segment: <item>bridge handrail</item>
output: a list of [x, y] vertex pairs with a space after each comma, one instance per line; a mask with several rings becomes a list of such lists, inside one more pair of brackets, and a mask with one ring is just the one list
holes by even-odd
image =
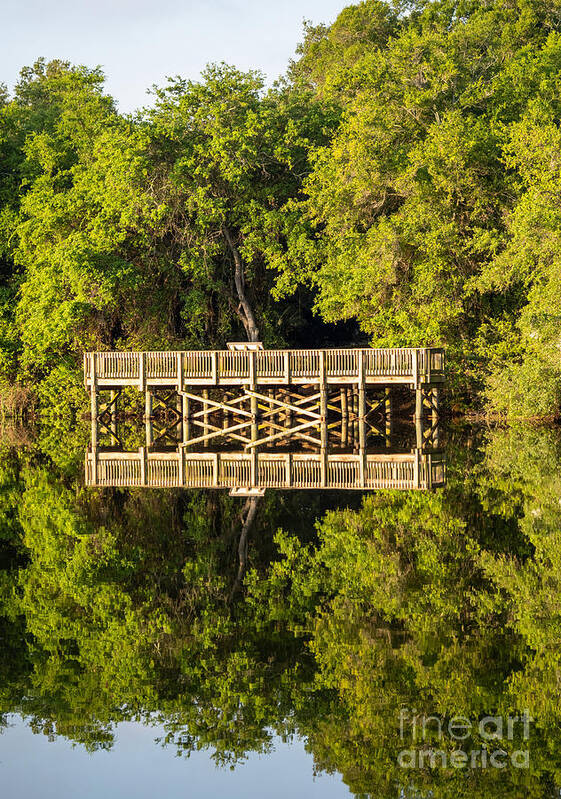
[[[441, 484], [444, 477], [441, 456], [434, 455], [416, 462], [416, 456], [395, 458], [368, 456], [362, 480], [360, 457], [329, 457], [325, 484], [322, 480], [321, 457], [311, 455], [280, 455], [266, 459], [258, 458], [255, 485], [262, 488], [301, 488], [318, 489], [324, 487], [343, 489], [381, 489], [386, 488], [407, 489], [424, 488]], [[132, 452], [115, 454], [109, 453], [98, 453], [94, 479], [94, 456], [90, 451], [86, 457], [86, 484], [99, 486], [138, 487], [153, 487], [232, 488], [251, 485], [251, 456], [246, 453], [182, 453], [172, 457]]]
[[236, 351], [227, 350], [209, 351], [156, 351], [142, 352], [120, 351], [92, 352], [84, 354], [84, 371], [86, 383], [94, 380], [129, 380], [133, 382], [154, 379], [176, 379], [180, 375], [183, 380], [214, 380], [222, 378], [257, 379], [263, 378], [285, 380], [289, 378], [318, 378], [323, 369], [326, 378], [349, 377], [357, 375], [363, 368], [365, 377], [383, 376], [410, 377], [443, 375], [444, 369], [444, 348], [339, 348], [335, 349]]

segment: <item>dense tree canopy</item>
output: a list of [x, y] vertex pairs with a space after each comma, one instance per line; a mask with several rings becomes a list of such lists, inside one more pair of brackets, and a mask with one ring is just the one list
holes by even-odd
[[[399, 3], [367, 0], [344, 9], [332, 26], [306, 24], [303, 41], [284, 79], [266, 91], [261, 75], [222, 65], [209, 66], [198, 82], [175, 78], [152, 92], [152, 105], [132, 116], [121, 116], [104, 90], [102, 72], [57, 61], [25, 68], [12, 96], [3, 89], [0, 107], [0, 369], [4, 379], [43, 380], [54, 369], [79, 370], [79, 352], [88, 347], [192, 347], [218, 345], [240, 336], [288, 345], [308, 340], [369, 341], [375, 345], [446, 345], [456, 394], [486, 398], [497, 409], [525, 415], [557, 413], [561, 399], [559, 344], [559, 142], [561, 47], [561, 12], [556, 0], [443, 1]], [[345, 321], [361, 327], [340, 329], [318, 326]]]

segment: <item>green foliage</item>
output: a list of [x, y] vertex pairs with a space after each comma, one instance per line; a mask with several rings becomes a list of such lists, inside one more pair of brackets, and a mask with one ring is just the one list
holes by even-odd
[[[0, 621], [4, 645], [0, 659], [0, 712], [21, 712], [38, 732], [65, 736], [91, 749], [112, 747], [115, 724], [127, 718], [161, 723], [165, 730], [164, 743], [182, 753], [208, 747], [218, 764], [236, 764], [251, 751], [268, 752], [273, 734], [305, 736], [318, 770], [339, 771], [355, 795], [394, 797], [409, 779], [416, 791], [438, 797], [505, 795], [543, 796], [543, 785], [559, 783], [559, 673], [561, 653], [559, 591], [561, 573], [559, 529], [561, 444], [557, 430], [521, 428], [454, 436], [449, 453], [449, 485], [438, 492], [381, 492], [364, 498], [358, 509], [342, 508], [322, 513], [320, 507], [276, 494], [266, 500], [252, 538], [249, 573], [235, 602], [229, 597], [237, 570], [237, 500], [205, 492], [87, 491], [33, 457], [19, 458], [6, 450], [0, 459], [1, 515]], [[462, 714], [474, 724], [467, 750], [484, 746], [476, 724], [485, 714], [518, 714], [526, 707], [532, 716], [530, 769], [464, 771], [437, 767], [405, 772], [397, 763], [398, 752], [410, 745], [400, 737], [399, 708], [448, 719]], [[449, 735], [439, 740], [433, 724], [426, 742], [449, 752], [459, 747]], [[509, 752], [526, 746], [519, 728], [513, 739], [500, 742]], [[265, 532], [280, 525], [275, 556]], [[413, 735], [410, 717], [405, 726], [406, 741]], [[317, 515], [315, 536], [310, 525]]]
[[[526, 416], [534, 401], [523, 396], [534, 374], [548, 385], [537, 412], [555, 413], [559, 407], [558, 381], [561, 374], [558, 331], [558, 190], [560, 31], [557, 4], [530, 1], [458, 4], [434, 2], [407, 4], [409, 13], [394, 16], [390, 7], [373, 1], [346, 8], [331, 27], [307, 28], [301, 56], [290, 71], [294, 85], [308, 84], [320, 98], [340, 103], [343, 119], [330, 143], [312, 152], [313, 170], [304, 185], [307, 196], [298, 207], [316, 231], [310, 256], [285, 259], [277, 289], [279, 296], [288, 294], [300, 281], [316, 286], [316, 310], [329, 322], [355, 318], [376, 346], [446, 344], [456, 392], [480, 390], [483, 376], [491, 374], [489, 398], [495, 407]], [[499, 401], [502, 386], [510, 385], [507, 402]]]
[[198, 82], [177, 78], [154, 90], [154, 106], [124, 118], [104, 92], [102, 72], [57, 61], [26, 67], [11, 99], [4, 91], [0, 105], [0, 155], [10, 168], [0, 176], [0, 378], [38, 381], [64, 362], [79, 372], [81, 350], [223, 346], [225, 339], [251, 337], [275, 346], [318, 337], [312, 311], [325, 323], [356, 322], [375, 346], [446, 345], [454, 397], [486, 398], [488, 406], [512, 415], [557, 414], [561, 374], [559, 340], [559, 188], [561, 28], [556, 0], [390, 3], [368, 0], [345, 8], [331, 26], [305, 24], [303, 41], [285, 79], [266, 92], [262, 76], [221, 64], [207, 67]]
[[60, 62], [40, 63], [24, 71], [13, 98], [0, 108], [0, 146], [13, 167], [11, 179], [0, 187], [0, 241], [6, 273], [0, 272], [0, 365], [8, 378], [41, 379], [63, 364], [79, 371], [81, 351], [89, 349], [194, 347], [240, 337], [248, 321], [244, 301], [247, 297], [266, 340], [281, 342], [284, 332], [303, 324], [287, 303], [280, 308], [271, 300], [272, 270], [283, 260], [287, 238], [298, 239], [301, 221], [282, 210], [300, 192], [311, 146], [326, 141], [326, 131], [337, 117], [308, 93], [277, 89], [264, 93], [262, 77], [221, 65], [207, 68], [198, 84], [178, 79], [155, 91], [155, 107], [129, 119], [117, 114], [111, 99], [104, 94], [102, 73]]

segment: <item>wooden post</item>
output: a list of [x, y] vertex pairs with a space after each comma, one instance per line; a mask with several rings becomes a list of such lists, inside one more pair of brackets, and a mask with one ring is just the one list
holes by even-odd
[[149, 450], [153, 443], [153, 428], [152, 419], [153, 397], [151, 391], [147, 388], [145, 392], [145, 428], [146, 446]]
[[214, 350], [211, 355], [212, 359], [212, 379], [213, 385], [218, 385], [218, 375], [217, 354]]
[[272, 400], [275, 396], [273, 388], [270, 388], [269, 391], [271, 398], [269, 401], [268, 406], [269, 411], [268, 415], [269, 421], [268, 429], [269, 435], [273, 435], [275, 433], [274, 418], [275, 403]]
[[412, 375], [413, 379], [412, 381], [413, 385], [413, 388], [417, 388], [419, 384], [419, 350], [415, 348], [412, 352], [412, 367], [413, 371]]
[[[222, 407], [222, 427], [225, 431], [229, 426], [229, 420], [230, 414], [226, 407]], [[225, 406], [227, 406], [228, 402], [231, 397], [230, 392], [224, 391], [221, 396]]]
[[286, 457], [285, 466], [285, 479], [287, 487], [292, 487], [292, 457], [291, 453], [287, 453]]
[[[209, 407], [206, 401], [208, 398], [208, 389], [204, 388], [202, 391], [203, 401], [203, 414], [204, 434], [207, 435], [209, 431]], [[209, 444], [208, 439], [204, 439], [203, 446], [208, 449]]]
[[250, 472], [250, 480], [251, 484], [250, 487], [253, 488], [257, 486], [258, 474], [258, 457], [257, 448], [255, 448], [251, 451]]
[[188, 396], [182, 395], [182, 440], [185, 445], [190, 439], [190, 405]]
[[147, 455], [145, 447], [140, 447], [139, 450], [140, 457], [141, 475], [141, 485], [146, 487], [147, 481]]
[[179, 392], [183, 390], [183, 352], [177, 352], [176, 370], [177, 386], [177, 391]]
[[182, 422], [183, 400], [182, 395], [178, 389], [175, 400], [175, 407], [177, 415], [176, 423], [174, 427], [174, 437], [178, 444], [182, 438]]
[[439, 438], [439, 391], [438, 387], [432, 387], [432, 413], [433, 441], [434, 447], [438, 449], [440, 443]]
[[[250, 434], [251, 442], [254, 443], [258, 441], [258, 423], [257, 419], [258, 413], [258, 401], [256, 396], [251, 395], [250, 400], [250, 410], [252, 416], [250, 430]], [[256, 474], [256, 460], [257, 446], [254, 446], [252, 450], [251, 470], [252, 478], [252, 486], [255, 486]]]
[[[287, 407], [285, 415], [285, 425], [287, 429], [292, 428], [293, 418], [293, 412], [292, 407]], [[286, 393], [284, 397], [286, 403], [287, 402], [290, 406], [291, 400], [290, 392], [288, 388], [287, 390], [288, 394], [288, 398]]]
[[421, 419], [423, 411], [423, 391], [421, 385], [417, 385], [415, 389], [415, 419]]
[[391, 447], [392, 423], [391, 395], [391, 391], [390, 387], [385, 387], [385, 425], [386, 445], [387, 449]]
[[145, 369], [146, 365], [145, 360], [146, 353], [142, 351], [139, 355], [139, 381], [138, 385], [139, 391], [144, 392], [146, 387], [146, 378]]
[[114, 447], [117, 443], [117, 393], [115, 390], [111, 390], [110, 395], [110, 415], [111, 443]]
[[185, 472], [184, 468], [185, 464], [184, 457], [185, 459], [185, 450], [183, 447], [179, 447], [178, 450], [179, 479], [178, 481], [180, 487], [183, 487], [185, 482]]
[[356, 390], [356, 386], [353, 386], [351, 390], [352, 390], [352, 401], [353, 417], [352, 430], [353, 448], [355, 452], [357, 451], [358, 429], [358, 394]]
[[416, 447], [421, 450], [423, 446], [423, 420], [421, 416], [415, 418], [416, 442]]
[[365, 381], [364, 358], [364, 350], [360, 350], [359, 355], [358, 384], [358, 408], [359, 440], [360, 474], [361, 486], [364, 487], [365, 483], [366, 461], [366, 400]]
[[342, 446], [347, 446], [348, 442], [348, 412], [347, 391], [345, 386], [340, 389], [341, 415], [342, 421], [341, 438]]
[[96, 353], [92, 353], [91, 359], [92, 361], [92, 375], [90, 392], [91, 434], [92, 460], [92, 472], [93, 484], [97, 486], [98, 476], [98, 404], [97, 386]]
[[284, 381], [286, 385], [290, 384], [291, 377], [290, 372], [290, 351], [286, 350], [283, 355], [284, 363]]
[[437, 387], [433, 387], [431, 390], [432, 410], [431, 420], [433, 425], [436, 425], [439, 415], [439, 391]]
[[253, 350], [247, 353], [249, 360], [249, 385], [250, 389], [254, 390], [256, 385], [256, 352]]
[[327, 483], [328, 469], [328, 430], [327, 415], [328, 411], [327, 404], [326, 357], [325, 349], [319, 352], [320, 360], [319, 371], [320, 407], [320, 429], [321, 451], [320, 472], [321, 470], [321, 483], [322, 487], [326, 487]]

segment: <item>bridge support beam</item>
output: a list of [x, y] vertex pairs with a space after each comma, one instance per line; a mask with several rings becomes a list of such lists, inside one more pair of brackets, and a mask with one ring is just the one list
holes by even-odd
[[148, 448], [152, 446], [153, 442], [153, 422], [152, 418], [153, 408], [153, 396], [150, 390], [146, 389], [145, 394], [145, 410], [144, 414], [146, 446]]

